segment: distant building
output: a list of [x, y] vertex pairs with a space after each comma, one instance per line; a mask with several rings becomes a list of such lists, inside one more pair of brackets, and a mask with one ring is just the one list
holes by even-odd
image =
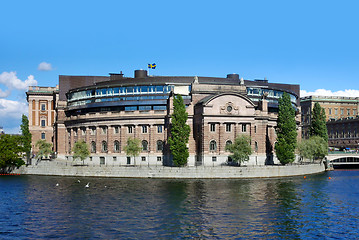
[[2, 126], [0, 126], [0, 135], [6, 134], [5, 133]]
[[354, 118], [350, 117], [348, 118], [344, 118], [336, 120], [331, 120], [327, 122], [327, 125], [329, 141], [328, 142], [329, 146], [338, 148], [342, 149], [347, 148], [354, 149], [358, 149], [359, 147], [359, 118], [357, 117]]
[[[58, 157], [71, 159], [73, 146], [77, 141], [82, 140], [87, 141], [92, 155], [84, 161], [89, 164], [130, 165], [171, 165], [171, 157], [168, 144], [170, 129], [171, 115], [173, 111], [173, 98], [176, 93], [182, 95], [188, 114], [188, 123], [192, 129], [188, 146], [190, 155], [188, 161], [188, 165], [193, 166], [198, 165], [217, 166], [231, 162], [230, 153], [225, 150], [225, 146], [232, 143], [239, 134], [245, 134], [251, 136], [251, 144], [254, 152], [248, 164], [256, 164], [260, 165], [277, 162], [274, 153], [274, 147], [276, 140], [276, 134], [275, 130], [278, 110], [278, 100], [284, 92], [289, 93], [293, 106], [296, 110], [296, 120], [300, 134], [299, 85], [269, 83], [266, 79], [253, 81], [240, 79], [238, 74], [228, 74], [226, 78], [209, 77], [157, 76], [148, 76], [146, 70], [136, 70], [134, 78], [130, 77], [124, 77], [122, 73], [108, 76], [59, 76], [59, 88], [30, 88], [28, 92], [29, 110], [29, 117], [31, 121], [31, 131], [34, 135], [33, 140], [44, 138], [54, 144], [54, 150], [58, 153]], [[124, 152], [128, 137], [135, 137], [141, 140], [142, 150], [139, 156], [135, 159]]]
[[315, 103], [318, 102], [321, 107], [325, 109], [329, 141], [328, 143], [330, 147], [351, 148], [357, 148], [359, 140], [358, 138], [359, 122], [358, 114], [359, 106], [359, 97], [348, 97], [326, 96], [310, 96], [301, 98], [302, 124], [302, 138], [309, 138], [309, 128], [311, 123], [312, 111]]
[[41, 139], [51, 143], [54, 141], [53, 136], [53, 126], [55, 122], [56, 118], [56, 104], [58, 99], [58, 95], [59, 91], [58, 86], [54, 87], [41, 87], [35, 86], [33, 87], [29, 87], [28, 91], [26, 92], [27, 96], [28, 106], [29, 111], [28, 113], [29, 125], [29, 129], [32, 135], [32, 148], [34, 152], [36, 152], [35, 143]]

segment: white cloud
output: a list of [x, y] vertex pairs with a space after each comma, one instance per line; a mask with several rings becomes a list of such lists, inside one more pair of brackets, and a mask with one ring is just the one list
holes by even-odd
[[6, 134], [18, 134], [20, 130], [21, 119], [22, 115], [23, 114], [27, 115], [28, 111], [28, 106], [26, 102], [15, 101], [11, 100], [4, 99], [0, 99], [0, 126], [2, 126]]
[[305, 90], [300, 90], [300, 95], [301, 97], [312, 96], [310, 95], [317, 96], [334, 96], [353, 97], [359, 97], [359, 90], [351, 89], [347, 89], [343, 91], [342, 90], [333, 92], [334, 91], [323, 89], [318, 89], [312, 92], [309, 92]]
[[11, 92], [8, 90], [4, 91], [0, 89], [0, 98], [5, 98], [9, 96]]
[[6, 123], [12, 121], [11, 119], [21, 119], [22, 114], [26, 114], [27, 116], [28, 108], [27, 104], [26, 102], [22, 102], [4, 99], [0, 99], [0, 122], [2, 123]]
[[53, 70], [52, 65], [49, 63], [45, 62], [41, 62], [38, 67], [38, 70], [41, 71], [49, 71]]
[[5, 120], [9, 118], [21, 118], [22, 114], [27, 114], [28, 108], [27, 103], [23, 102], [16, 101], [5, 99], [0, 99], [0, 120]]
[[33, 75], [29, 75], [27, 79], [24, 81], [21, 80], [17, 78], [16, 73], [17, 72], [4, 72], [0, 74], [0, 84], [4, 84], [6, 86], [10, 89], [25, 90], [27, 90], [28, 87], [31, 86], [37, 85], [37, 81], [35, 80]]

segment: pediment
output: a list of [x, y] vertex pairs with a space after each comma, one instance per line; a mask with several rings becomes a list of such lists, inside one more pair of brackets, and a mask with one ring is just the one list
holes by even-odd
[[255, 107], [253, 103], [250, 99], [245, 96], [238, 94], [232, 93], [234, 94], [221, 94], [210, 97], [203, 102], [204, 114], [209, 115], [253, 115], [255, 111]]

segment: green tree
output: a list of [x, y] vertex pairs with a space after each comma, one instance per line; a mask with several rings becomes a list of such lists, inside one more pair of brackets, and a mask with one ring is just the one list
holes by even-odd
[[189, 156], [189, 152], [187, 146], [189, 140], [190, 130], [190, 126], [186, 124], [188, 118], [188, 114], [185, 107], [182, 96], [180, 95], [176, 95], [173, 100], [173, 113], [171, 116], [172, 121], [171, 128], [171, 136], [168, 141], [169, 143], [171, 152], [173, 156], [173, 162], [175, 166], [183, 166], [187, 164], [187, 160]]
[[30, 164], [30, 160], [31, 148], [32, 135], [29, 130], [29, 121], [26, 115], [23, 114], [22, 117], [22, 122], [20, 126], [22, 134], [22, 143], [24, 150], [23, 150], [26, 154], [27, 163]]
[[127, 155], [129, 156], [133, 156], [134, 158], [134, 164], [136, 164], [135, 161], [135, 157], [138, 156], [141, 151], [141, 144], [140, 139], [129, 137], [127, 141], [127, 144], [124, 149]]
[[249, 161], [249, 157], [252, 153], [252, 149], [250, 144], [251, 140], [250, 136], [244, 135], [240, 135], [234, 140], [236, 141], [232, 144], [226, 145], [225, 149], [233, 154], [230, 156], [234, 162], [238, 163], [240, 165], [245, 161]]
[[48, 143], [44, 140], [38, 140], [35, 145], [39, 150], [37, 154], [37, 158], [39, 159], [45, 157], [47, 158], [49, 155], [53, 153], [52, 148], [52, 144], [50, 143]]
[[83, 163], [84, 166], [84, 160], [91, 155], [90, 154], [89, 148], [87, 144], [84, 140], [80, 140], [82, 141], [79, 141], [74, 144], [74, 148], [72, 149], [73, 153], [73, 160], [77, 159], [79, 158]]
[[327, 154], [328, 152], [328, 142], [323, 139], [322, 137], [318, 136], [311, 136], [309, 139], [305, 139], [301, 141], [298, 145], [298, 149], [300, 156], [304, 158], [313, 160], [318, 159], [322, 160]]
[[11, 172], [11, 170], [15, 167], [19, 167], [25, 163], [21, 158], [21, 153], [23, 152], [22, 141], [21, 136], [12, 135], [4, 134], [5, 135], [0, 135], [0, 170], [2, 173], [6, 173]]
[[319, 103], [315, 103], [313, 108], [312, 119], [311, 117], [310, 134], [312, 136], [319, 136], [323, 138], [327, 143], [328, 141], [328, 136], [326, 122], [326, 117], [324, 108], [321, 107]]
[[277, 136], [277, 142], [275, 146], [276, 155], [281, 164], [284, 165], [295, 160], [295, 152], [297, 140], [297, 136], [295, 116], [295, 111], [291, 103], [290, 97], [288, 93], [284, 92], [282, 97], [279, 100], [279, 110], [277, 120], [277, 126], [276, 130]]

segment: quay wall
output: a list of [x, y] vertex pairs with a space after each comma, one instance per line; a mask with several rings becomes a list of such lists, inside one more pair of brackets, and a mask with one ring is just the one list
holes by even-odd
[[233, 166], [209, 167], [200, 166], [194, 167], [185, 167], [145, 166], [102, 166], [98, 165], [92, 166], [76, 166], [55, 162], [43, 162], [36, 165], [23, 166], [18, 169], [14, 170], [14, 173], [33, 175], [44, 175], [67, 176], [82, 176], [105, 177], [136, 178], [189, 178], [209, 179], [218, 178], [222, 179], [241, 178], [258, 178], [281, 177], [304, 175], [324, 172], [325, 168], [324, 164], [310, 164], [296, 165], [280, 166], [276, 165], [246, 166], [237, 167]]

